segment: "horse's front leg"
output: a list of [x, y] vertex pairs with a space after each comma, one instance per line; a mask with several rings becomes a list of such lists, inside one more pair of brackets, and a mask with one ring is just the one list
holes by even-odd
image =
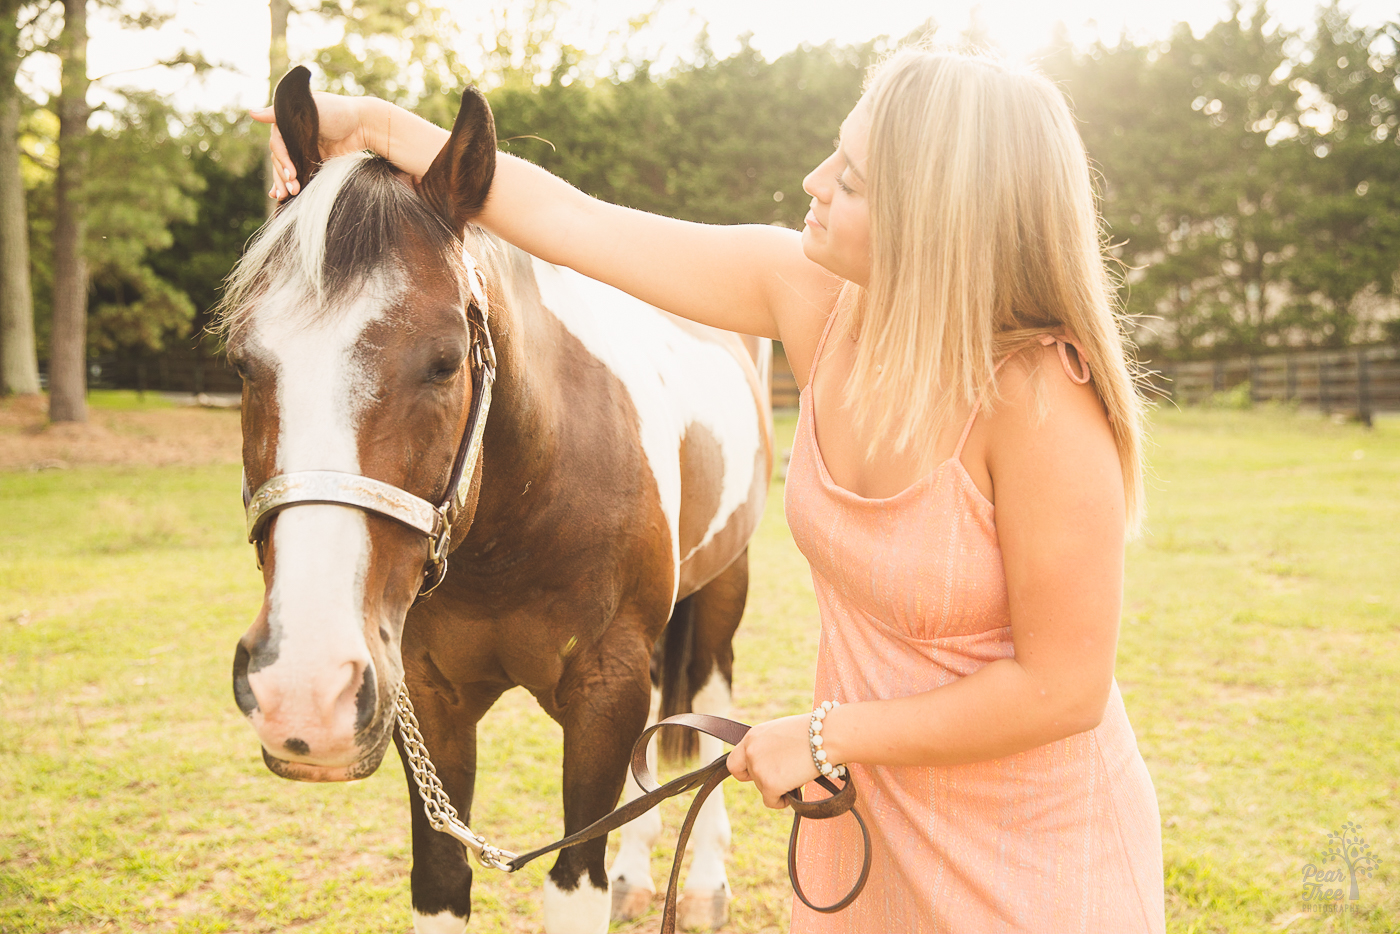
[[[422, 798], [403, 746], [403, 737], [395, 729], [395, 742], [406, 773], [411, 814], [413, 858], [410, 881], [414, 934], [464, 934], [470, 913], [470, 896], [473, 873], [464, 846], [454, 838], [433, 829], [426, 816]], [[474, 685], [462, 690], [450, 700], [424, 686], [410, 685], [411, 696], [424, 741], [445, 792], [463, 822], [470, 824], [477, 756], [477, 723], [504, 689], [494, 686]]]
[[[648, 911], [657, 892], [650, 866], [652, 851], [663, 830], [659, 808], [652, 808], [619, 829], [619, 846], [609, 871], [611, 890], [611, 917], [613, 922], [625, 922], [633, 920]], [[623, 802], [627, 803], [642, 795], [643, 791], [633, 778], [629, 767], [625, 778]], [[659, 718], [660, 692], [653, 686], [646, 726], [650, 728]], [[656, 743], [651, 742], [647, 752], [648, 767], [653, 775], [658, 775]]]
[[[563, 793], [566, 835], [576, 832], [608, 814], [615, 806], [621, 793], [633, 743], [645, 727], [650, 699], [649, 646], [641, 640], [624, 650], [620, 640], [603, 640], [609, 651], [626, 653], [603, 658], [599, 648], [591, 659], [578, 659], [566, 678], [562, 721], [564, 730]], [[545, 880], [544, 919], [547, 934], [602, 934], [607, 931], [612, 907], [606, 863], [606, 836], [562, 851]]]

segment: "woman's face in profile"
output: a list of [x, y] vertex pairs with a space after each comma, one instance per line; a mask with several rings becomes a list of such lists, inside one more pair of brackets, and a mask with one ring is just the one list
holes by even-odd
[[869, 238], [869, 214], [866, 179], [869, 127], [868, 105], [863, 97], [843, 123], [837, 149], [804, 179], [803, 188], [812, 198], [811, 207], [806, 216], [802, 239], [805, 256], [836, 274], [863, 287], [868, 284], [870, 263]]

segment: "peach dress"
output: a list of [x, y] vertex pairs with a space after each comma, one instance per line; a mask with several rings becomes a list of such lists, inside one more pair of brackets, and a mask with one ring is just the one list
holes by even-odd
[[[874, 846], [868, 886], [845, 911], [820, 915], [793, 899], [791, 932], [1040, 932], [1044, 934], [1162, 932], [1165, 928], [1160, 823], [1156, 797], [1115, 681], [1101, 725], [1090, 731], [1005, 758], [957, 766], [921, 767], [851, 766]], [[1014, 656], [1005, 576], [992, 505], [976, 488], [959, 457], [980, 405], [973, 411], [952, 458], [894, 497], [867, 500], [832, 481], [817, 446], [810, 379], [804, 391], [786, 487], [786, 512], [794, 540], [810, 563], [822, 624], [814, 698], [848, 702], [913, 695], [950, 683], [994, 660]], [[860, 832], [850, 817], [804, 823], [798, 865], [805, 892], [815, 904], [831, 904], [846, 892], [860, 870]], [[1088, 371], [1076, 375], [1060, 341], [1061, 357], [1072, 379], [1087, 382]]]

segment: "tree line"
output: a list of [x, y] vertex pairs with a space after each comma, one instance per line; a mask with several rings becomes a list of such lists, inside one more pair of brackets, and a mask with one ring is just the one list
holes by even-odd
[[[1118, 261], [1128, 327], [1142, 357], [1159, 360], [1400, 340], [1396, 295], [1400, 251], [1400, 22], [1357, 26], [1335, 5], [1319, 9], [1313, 29], [1281, 29], [1261, 6], [1239, 6], [1200, 37], [1182, 24], [1165, 41], [1073, 47], [1059, 39], [1039, 64], [1069, 95], [1098, 177], [1107, 248]], [[87, 100], [85, 13], [119, 0], [0, 1], [0, 379], [6, 392], [38, 391], [38, 360], [47, 360], [52, 419], [81, 419], [86, 363], [97, 354], [150, 354], [193, 343], [209, 356], [219, 349], [204, 333], [223, 278], [266, 215], [265, 130], [237, 112], [180, 113], [158, 95], [126, 89], [93, 120]], [[313, 8], [270, 0], [272, 78], [286, 70], [286, 29], [313, 16], [340, 23], [345, 39], [318, 51], [310, 63], [324, 89], [383, 96], [449, 126], [462, 88], [472, 82], [488, 90], [503, 150], [531, 159], [599, 198], [701, 222], [800, 225], [808, 204], [800, 180], [829, 153], [840, 121], [859, 97], [865, 70], [897, 41], [799, 48], [770, 61], [747, 44], [718, 58], [702, 33], [687, 61], [665, 70], [625, 52], [607, 68], [552, 35], [557, 0], [535, 0], [522, 24], [499, 25], [473, 70], [466, 67], [450, 20], [438, 6], [380, 0], [323, 0]], [[38, 52], [56, 52], [63, 63], [63, 90], [51, 101], [32, 101], [14, 85], [19, 63]], [[163, 65], [197, 72], [210, 67], [196, 56], [181, 54]], [[126, 29], [159, 24], [151, 13], [126, 13]], [[986, 36], [964, 33], [953, 45], [989, 45]]]

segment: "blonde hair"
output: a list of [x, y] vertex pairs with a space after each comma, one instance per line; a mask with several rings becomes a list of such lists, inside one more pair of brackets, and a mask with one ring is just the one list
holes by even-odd
[[1063, 95], [1042, 75], [1014, 70], [986, 58], [905, 47], [876, 67], [867, 84], [866, 99], [871, 121], [867, 164], [871, 265], [867, 287], [847, 286], [838, 304], [838, 330], [859, 340], [844, 399], [855, 419], [873, 438], [870, 457], [880, 442], [892, 442], [898, 452], [929, 438], [982, 395], [989, 407], [999, 399], [995, 370], [998, 360], [1037, 343], [1041, 334], [1073, 335], [1092, 368], [1094, 387], [1108, 414], [1121, 465], [1129, 530], [1137, 531], [1142, 513], [1142, 402], [1136, 388], [1105, 259], [1087, 156]]

